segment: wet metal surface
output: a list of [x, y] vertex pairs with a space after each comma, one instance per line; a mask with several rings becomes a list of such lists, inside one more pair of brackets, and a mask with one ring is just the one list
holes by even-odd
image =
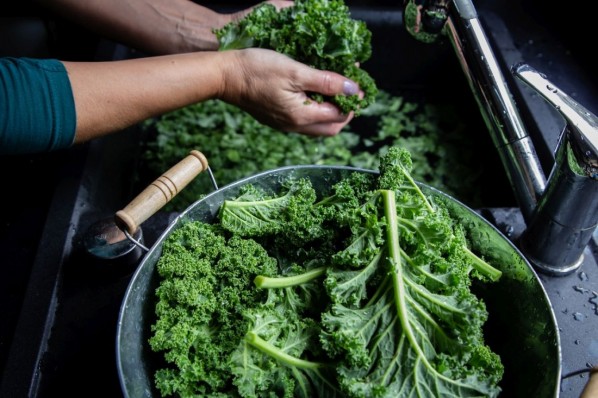
[[[548, 295], [553, 307], [561, 340], [562, 364], [562, 376], [583, 369], [588, 369], [598, 364], [598, 265], [596, 261], [598, 250], [596, 242], [592, 241], [584, 254], [584, 261], [576, 272], [566, 276], [556, 277], [538, 273], [540, 279]], [[512, 208], [504, 209], [486, 209], [481, 213], [514, 241], [516, 242], [524, 227], [523, 218], [518, 209]], [[589, 377], [587, 373], [562, 379], [560, 398], [578, 398]]]

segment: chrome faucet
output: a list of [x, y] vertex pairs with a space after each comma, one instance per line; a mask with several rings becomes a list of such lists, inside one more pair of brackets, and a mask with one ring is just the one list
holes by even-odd
[[539, 269], [556, 274], [567, 274], [577, 269], [583, 261], [583, 251], [592, 237], [598, 223], [598, 118], [530, 66], [522, 63], [512, 67], [513, 74], [537, 92], [562, 115], [566, 122], [565, 128], [561, 134], [556, 150], [555, 163], [548, 180], [548, 184], [519, 242], [522, 251]]
[[407, 5], [417, 4], [419, 9], [426, 6], [436, 9], [440, 7], [447, 12], [432, 14], [445, 18], [443, 32], [451, 42], [503, 164], [527, 227], [516, 244], [536, 269], [544, 273], [557, 276], [570, 274], [581, 266], [584, 252], [598, 223], [598, 118], [549, 81], [545, 76], [528, 65], [521, 63], [511, 67], [511, 72], [539, 94], [560, 113], [566, 123], [555, 152], [555, 162], [547, 180], [540, 164], [532, 141], [528, 134], [513, 97], [471, 0], [453, 0], [449, 7], [447, 0], [406, 0]]

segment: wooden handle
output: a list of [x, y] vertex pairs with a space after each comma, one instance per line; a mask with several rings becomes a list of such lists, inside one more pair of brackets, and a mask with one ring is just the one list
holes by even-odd
[[159, 177], [153, 182], [135, 198], [123, 209], [117, 212], [115, 216], [115, 222], [122, 230], [126, 230], [132, 235], [136, 232], [137, 228], [145, 221], [159, 210], [173, 198], [183, 189], [200, 173], [208, 168], [208, 163], [206, 157], [199, 151], [193, 150], [190, 154]]
[[580, 397], [581, 398], [593, 398], [598, 397], [598, 365], [590, 369], [590, 374], [589, 379]]

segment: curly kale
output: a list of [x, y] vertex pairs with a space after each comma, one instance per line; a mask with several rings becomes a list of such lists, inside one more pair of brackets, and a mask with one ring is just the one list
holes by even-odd
[[[232, 22], [220, 29], [214, 31], [220, 43], [220, 50], [237, 49], [255, 47], [272, 49], [317, 69], [328, 70], [337, 72], [357, 82], [365, 95], [361, 98], [357, 95], [348, 96], [337, 95], [330, 99], [334, 103], [344, 112], [354, 111], [358, 114], [374, 101], [378, 90], [373, 78], [364, 70], [357, 66], [371, 58], [371, 33], [364, 22], [351, 18], [349, 9], [342, 0], [296, 0], [293, 6], [277, 11], [272, 4], [263, 4], [257, 7], [243, 19], [237, 22]], [[320, 102], [324, 100], [323, 96], [313, 93], [311, 98]]]
[[172, 233], [164, 246], [157, 268], [161, 281], [156, 293], [158, 300], [156, 307], [157, 322], [152, 326], [152, 336], [149, 342], [152, 350], [163, 353], [168, 366], [156, 372], [156, 386], [163, 395], [192, 396], [206, 394], [212, 391], [224, 391], [230, 385], [232, 377], [228, 366], [224, 359], [237, 349], [239, 337], [245, 334], [248, 322], [244, 314], [253, 307], [258, 307], [267, 296], [264, 292], [252, 288], [254, 278], [258, 275], [277, 275], [276, 261], [255, 241], [234, 236], [227, 239], [216, 226], [191, 221]]
[[[410, 172], [414, 178], [453, 196], [475, 208], [481, 207], [481, 190], [477, 188], [484, 173], [477, 151], [473, 150], [475, 143], [471, 134], [466, 134], [454, 108], [419, 104], [380, 91], [374, 104], [363, 110], [361, 117], [356, 119], [339, 134], [332, 137], [314, 137], [293, 133], [284, 133], [259, 123], [252, 116], [236, 107], [219, 100], [210, 100], [163, 115], [159, 120], [147, 121], [146, 126], [156, 133], [147, 143], [140, 166], [149, 169], [142, 173], [140, 186], [146, 185], [194, 149], [200, 149], [208, 158], [216, 181], [222, 186], [263, 171], [285, 166], [301, 164], [328, 165], [347, 165], [374, 170], [378, 169], [379, 155], [392, 146], [406, 147], [410, 152], [412, 159], [418, 166]], [[164, 207], [168, 210], [181, 210], [212, 190], [212, 182], [207, 174], [201, 174]]]
[[306, 234], [306, 239], [301, 239], [301, 243], [323, 233], [319, 220], [306, 222], [305, 217], [317, 216], [310, 210], [316, 199], [316, 193], [308, 180], [303, 179], [294, 182], [290, 185], [283, 196], [268, 197], [263, 190], [258, 190], [251, 186], [246, 187], [238, 197], [233, 200], [225, 200], [220, 209], [220, 223], [224, 228], [241, 236], [254, 237], [269, 235], [283, 234], [289, 238], [294, 240]]
[[257, 397], [285, 397], [342, 396], [354, 397], [441, 396], [465, 397], [498, 395], [503, 371], [501, 360], [484, 341], [483, 326], [489, 316], [484, 303], [470, 289], [473, 279], [489, 282], [499, 279], [502, 272], [469, 250], [465, 231], [452, 218], [442, 202], [424, 194], [411, 175], [412, 160], [405, 149], [392, 147], [380, 159], [380, 175], [357, 172], [335, 184], [330, 193], [318, 198], [309, 179], [291, 179], [274, 195], [248, 185], [236, 199], [225, 202], [214, 224], [191, 222], [175, 231], [166, 242], [157, 268], [162, 279], [158, 291], [157, 319], [150, 342], [155, 351], [163, 351], [169, 366], [156, 372], [157, 386], [163, 394]]

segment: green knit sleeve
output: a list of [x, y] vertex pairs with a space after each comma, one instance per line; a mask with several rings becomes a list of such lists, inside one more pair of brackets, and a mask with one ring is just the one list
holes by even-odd
[[69, 147], [73, 144], [76, 127], [76, 112], [71, 85], [65, 67], [60, 61], [52, 59], [43, 59], [0, 57], [0, 154], [20, 154], [46, 152]]

